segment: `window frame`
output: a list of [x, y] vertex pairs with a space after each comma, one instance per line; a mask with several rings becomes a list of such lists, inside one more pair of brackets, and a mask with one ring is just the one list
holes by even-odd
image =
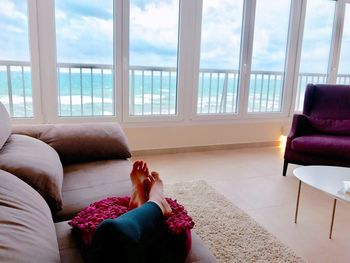
[[[295, 108], [302, 42], [304, 30], [307, 0], [292, 0], [291, 3], [286, 56], [282, 106], [281, 112], [270, 112], [248, 113], [248, 104], [249, 86], [253, 47], [256, 0], [244, 0], [241, 43], [240, 56], [240, 65], [237, 110], [237, 114], [197, 114], [198, 85], [199, 81], [202, 14], [203, 0], [192, 1], [180, 0], [179, 17], [177, 80], [177, 111], [175, 115], [129, 116], [129, 0], [114, 0], [114, 20], [113, 24], [114, 52], [114, 88], [115, 116], [71, 117], [58, 117], [56, 45], [55, 20], [55, 5], [54, 0], [27, 0], [28, 6], [28, 25], [32, 81], [34, 118], [12, 118], [13, 123], [61, 123], [118, 121], [131, 126], [148, 124], [157, 125], [164, 123], [177, 125], [182, 123], [193, 124], [213, 121], [232, 122], [271, 119], [281, 119], [290, 118], [295, 112]], [[328, 64], [328, 76], [327, 83], [335, 84], [339, 64], [345, 13], [345, 6], [350, 0], [336, 0], [331, 47]]]

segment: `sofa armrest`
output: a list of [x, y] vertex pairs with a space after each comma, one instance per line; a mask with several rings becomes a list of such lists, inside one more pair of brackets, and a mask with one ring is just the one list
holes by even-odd
[[309, 122], [308, 116], [301, 114], [294, 114], [293, 117], [292, 126], [290, 131], [288, 135], [288, 140], [291, 140], [301, 135], [310, 133], [312, 130], [312, 128]]
[[126, 159], [132, 156], [131, 155], [126, 136], [118, 123], [96, 123], [92, 124], [63, 124], [51, 125], [52, 124], [41, 125], [13, 126], [13, 133], [27, 135], [39, 139], [53, 147], [58, 153], [63, 164], [68, 164], [107, 159]]

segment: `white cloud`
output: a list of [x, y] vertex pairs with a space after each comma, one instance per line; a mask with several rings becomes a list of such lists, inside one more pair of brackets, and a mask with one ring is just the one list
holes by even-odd
[[27, 20], [27, 17], [25, 13], [20, 11], [16, 6], [14, 2], [10, 0], [1, 0], [0, 16], [17, 19], [26, 20]]
[[173, 0], [169, 2], [153, 2], [145, 4], [143, 8], [135, 4], [131, 0], [130, 7], [130, 38], [131, 46], [134, 45], [139, 46], [138, 42], [154, 49], [149, 51], [153, 55], [153, 59], [160, 49], [159, 57], [161, 58], [154, 62], [146, 58], [146, 59], [140, 56], [148, 56], [147, 53], [137, 53], [137, 50], [131, 50], [130, 57], [131, 63], [135, 65], [142, 65], [140, 61], [148, 61], [143, 65], [164, 66], [177, 66], [173, 62], [174, 58], [170, 61], [165, 58], [161, 59], [163, 49], [167, 50], [176, 54], [178, 43], [178, 32], [179, 0]]
[[335, 5], [335, 1], [309, 0], [307, 4], [304, 33], [303, 34], [303, 41], [301, 57], [300, 72], [317, 73], [327, 73], [331, 43]]
[[204, 1], [203, 5], [201, 47], [201, 68], [219, 68], [238, 69], [240, 48], [243, 1], [231, 1], [227, 0], [223, 1], [215, 0], [217, 1]]

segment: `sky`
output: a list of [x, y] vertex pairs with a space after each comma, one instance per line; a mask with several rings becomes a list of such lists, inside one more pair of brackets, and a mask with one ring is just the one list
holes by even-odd
[[[57, 51], [57, 62], [113, 64], [113, 0], [56, 0], [55, 4]], [[130, 0], [130, 65], [176, 67], [177, 62], [178, 42], [179, 0]], [[241, 41], [243, 0], [203, 0], [201, 52], [200, 64], [202, 68], [227, 69], [238, 69]], [[290, 4], [291, 0], [257, 0], [256, 18], [254, 35], [252, 69], [257, 70], [283, 71], [285, 60]], [[334, 9], [334, 1], [324, 0], [308, 0], [306, 15], [304, 38], [302, 49], [300, 70], [306, 72], [325, 73], [328, 61]], [[0, 0], [0, 60], [29, 60], [28, 27], [26, 1], [22, 0]], [[350, 71], [349, 63], [350, 57], [346, 48], [342, 48], [341, 68], [343, 72]], [[350, 45], [350, 34], [349, 27], [345, 26], [343, 46]], [[349, 8], [347, 8], [347, 23], [349, 23]]]

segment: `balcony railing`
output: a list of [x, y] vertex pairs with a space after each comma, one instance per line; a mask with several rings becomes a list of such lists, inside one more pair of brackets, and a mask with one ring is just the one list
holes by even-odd
[[295, 111], [302, 111], [304, 102], [304, 97], [306, 86], [308, 83], [321, 84], [325, 84], [327, 81], [327, 74], [306, 73], [300, 73], [298, 79], [298, 86], [297, 90], [295, 107]]
[[197, 114], [222, 114], [237, 113], [238, 86], [238, 80], [239, 70], [220, 70], [204, 69], [200, 69], [199, 76], [198, 96], [197, 101]]
[[82, 64], [58, 63], [57, 68], [58, 94], [58, 110], [59, 116], [107, 116], [114, 115], [114, 100], [113, 69], [113, 65]]
[[284, 77], [284, 72], [268, 71], [252, 71], [250, 78], [250, 83], [248, 105], [248, 113], [275, 112], [281, 112]]
[[169, 67], [154, 67], [132, 66], [129, 69], [129, 115], [133, 116], [154, 115], [172, 115], [176, 114], [177, 98], [177, 69]]
[[0, 61], [0, 100], [5, 106], [8, 111], [12, 117], [33, 117], [33, 108], [32, 91], [31, 70], [31, 66], [30, 62], [8, 61]]
[[[59, 63], [57, 67], [58, 85], [58, 116], [106, 116], [115, 115], [115, 92], [113, 78], [113, 65]], [[177, 111], [177, 68], [155, 67], [131, 66], [129, 70], [129, 115], [135, 116], [160, 115], [174, 115]], [[199, 76], [197, 107], [197, 114], [232, 114], [237, 113], [238, 100], [239, 70], [200, 69]], [[0, 61], [0, 101], [4, 104], [12, 117], [33, 117], [33, 102], [31, 78], [31, 66], [29, 62]], [[247, 113], [257, 113], [280, 112], [282, 104], [284, 73], [271, 71], [252, 71], [250, 77], [250, 82]], [[302, 111], [306, 83], [326, 83], [327, 74], [299, 73], [295, 110]], [[337, 75], [337, 84], [350, 84], [350, 75]]]

